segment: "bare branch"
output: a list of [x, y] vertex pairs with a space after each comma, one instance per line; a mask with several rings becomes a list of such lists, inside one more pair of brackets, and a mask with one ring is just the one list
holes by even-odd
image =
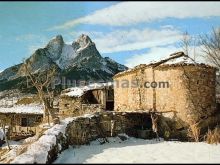
[[189, 55], [190, 47], [190, 46], [192, 42], [192, 38], [186, 30], [183, 34], [183, 36], [180, 42], [180, 48], [181, 46], [183, 50], [186, 55]]
[[[54, 97], [54, 92], [49, 90], [49, 86], [51, 82], [54, 78], [54, 76], [56, 73], [56, 68], [54, 67], [51, 68], [53, 69], [49, 69], [41, 72], [39, 70], [39, 72], [35, 74], [31, 73], [31, 69], [32, 67], [30, 63], [24, 62], [25, 72], [27, 76], [26, 77], [31, 79], [31, 81], [34, 87], [37, 89], [38, 95], [40, 99], [44, 106], [44, 117], [46, 117], [47, 115], [48, 121], [49, 124], [49, 115], [51, 115], [52, 119], [54, 118], [53, 105]], [[29, 63], [29, 68], [28, 66]]]
[[213, 64], [217, 67], [220, 68], [220, 28], [216, 28], [216, 29], [213, 28], [210, 34], [200, 35], [200, 43], [202, 46], [202, 51], [204, 52], [205, 56], [209, 62]]

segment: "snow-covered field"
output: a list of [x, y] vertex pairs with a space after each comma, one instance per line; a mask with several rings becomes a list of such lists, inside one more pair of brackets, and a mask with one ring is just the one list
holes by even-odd
[[212, 145], [201, 142], [197, 143], [189, 142], [183, 142], [165, 141], [147, 140], [132, 138], [130, 137], [127, 141], [122, 141], [118, 138], [108, 138], [110, 142], [102, 145], [100, 145], [98, 141], [94, 141], [89, 145], [85, 145], [75, 148], [71, 147], [60, 154], [58, 158], [54, 163], [116, 163], [220, 163], [220, 145]]

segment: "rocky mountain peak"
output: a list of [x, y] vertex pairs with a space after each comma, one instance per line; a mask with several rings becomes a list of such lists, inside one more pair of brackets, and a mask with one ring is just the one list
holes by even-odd
[[54, 60], [57, 60], [59, 58], [62, 51], [62, 50], [64, 43], [63, 37], [60, 35], [58, 35], [51, 40], [49, 42], [46, 47], [47, 51], [48, 50], [51, 55], [50, 57]]
[[[58, 35], [49, 41], [47, 45], [43, 48], [37, 49], [27, 60], [31, 65], [31, 71], [34, 73], [45, 70], [53, 66], [57, 67], [57, 72], [60, 76], [64, 76], [69, 79], [73, 79], [76, 80], [80, 79], [87, 80], [112, 80], [112, 76], [119, 72], [127, 69], [127, 67], [118, 63], [115, 61], [107, 57], [103, 58], [92, 41], [88, 35], [81, 34], [78, 39], [71, 44], [66, 44], [63, 39], [62, 35]], [[13, 81], [16, 79], [25, 75], [24, 68], [25, 70], [23, 63], [18, 66], [9, 68], [4, 71], [0, 74], [0, 80], [5, 80], [5, 86], [8, 90], [7, 81]], [[0, 86], [0, 91], [3, 90]], [[0, 84], [1, 87], [1, 81]]]
[[77, 50], [80, 51], [80, 50], [85, 48], [91, 45], [95, 45], [94, 44], [88, 35], [83, 34], [81, 35], [80, 35], [78, 39], [72, 43], [72, 45], [76, 51]]
[[84, 34], [82, 34], [77, 40], [76, 42], [78, 42], [81, 48], [82, 47], [86, 47], [88, 45], [93, 43], [89, 36]]
[[58, 35], [54, 37], [54, 38], [50, 40], [47, 46], [53, 45], [56, 44], [60, 45], [64, 44], [64, 41], [62, 35]]

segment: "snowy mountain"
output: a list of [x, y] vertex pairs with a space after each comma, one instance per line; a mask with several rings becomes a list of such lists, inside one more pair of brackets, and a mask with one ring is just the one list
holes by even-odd
[[[126, 66], [122, 65], [107, 57], [102, 57], [96, 48], [95, 43], [86, 35], [82, 34], [77, 40], [72, 42], [72, 44], [66, 44], [64, 41], [62, 36], [60, 34], [51, 40], [49, 42], [44, 48], [37, 49], [26, 61], [29, 65], [30, 69], [33, 73], [38, 73], [36, 72], [42, 71], [55, 65], [60, 76], [64, 76], [67, 78], [77, 80], [79, 79], [84, 80], [102, 80], [106, 81], [108, 80], [112, 80], [113, 75], [119, 72], [126, 70], [127, 68]], [[7, 81], [12, 81], [17, 82], [16, 79], [20, 78], [25, 76], [24, 66], [21, 62], [21, 64], [11, 67], [7, 69], [0, 73], [0, 85], [9, 82]], [[4, 89], [0, 89], [0, 91]]]

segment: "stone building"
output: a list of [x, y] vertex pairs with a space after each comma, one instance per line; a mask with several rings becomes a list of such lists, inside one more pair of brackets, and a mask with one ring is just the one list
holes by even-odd
[[63, 91], [60, 97], [59, 108], [59, 115], [64, 117], [67, 116], [77, 116], [85, 114], [88, 114], [105, 110], [113, 110], [114, 106], [114, 99], [113, 84], [111, 83], [95, 83], [87, 86], [70, 88]]
[[148, 64], [142, 64], [131, 69], [117, 74], [113, 77], [115, 82], [114, 87], [114, 98], [115, 102], [114, 111], [140, 111], [138, 110], [150, 111], [154, 110], [161, 113], [164, 117], [178, 122], [176, 126], [177, 129], [181, 129], [186, 126], [201, 121], [201, 127], [209, 126], [213, 121], [216, 125], [216, 113], [218, 113], [216, 109], [215, 84], [216, 77], [216, 68], [207, 65], [194, 62], [195, 61], [181, 51], [170, 55], [169, 57], [161, 61]]
[[2, 127], [4, 125], [8, 127], [8, 135], [10, 139], [16, 140], [21, 139], [26, 137], [35, 135], [37, 132], [38, 131], [37, 128], [41, 123], [43, 119], [43, 107], [41, 106], [14, 106], [16, 107], [6, 108], [0, 108], [0, 127]]

